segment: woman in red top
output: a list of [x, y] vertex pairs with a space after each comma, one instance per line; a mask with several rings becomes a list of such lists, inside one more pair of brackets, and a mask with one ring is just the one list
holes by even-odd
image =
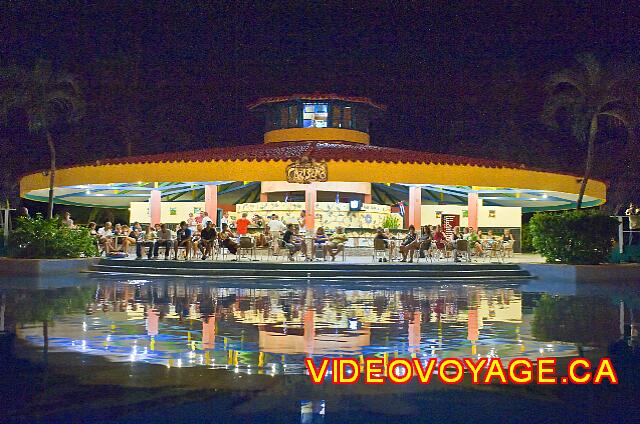
[[433, 236], [433, 239], [436, 243], [436, 247], [439, 249], [443, 249], [445, 248], [446, 236], [442, 230], [442, 226], [438, 225], [435, 232]]

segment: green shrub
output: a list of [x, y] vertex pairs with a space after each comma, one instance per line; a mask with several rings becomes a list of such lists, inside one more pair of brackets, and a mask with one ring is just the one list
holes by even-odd
[[39, 215], [33, 218], [21, 217], [17, 219], [16, 228], [11, 232], [9, 240], [9, 256], [19, 258], [47, 259], [66, 258], [76, 258], [84, 256], [97, 256], [98, 250], [94, 238], [86, 228], [72, 228], [62, 225], [59, 218], [44, 219]]
[[615, 219], [597, 212], [589, 211], [574, 210], [560, 213], [536, 213], [529, 222], [529, 229], [531, 236], [531, 242], [536, 251], [545, 257], [547, 262], [557, 262], [571, 264], [597, 264], [607, 261], [613, 245], [613, 240], [616, 234], [618, 224]]
[[395, 229], [400, 228], [401, 226], [401, 221], [399, 216], [395, 215], [388, 215], [383, 219], [382, 224], [382, 228]]

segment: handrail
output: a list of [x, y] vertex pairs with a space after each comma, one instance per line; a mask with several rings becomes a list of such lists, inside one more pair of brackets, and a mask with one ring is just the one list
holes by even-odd
[[[619, 223], [618, 226], [618, 239], [619, 253], [622, 254], [624, 253], [624, 234], [627, 233], [631, 234], [634, 233], [640, 233], [640, 230], [630, 228], [627, 230], [624, 229], [624, 220], [625, 218], [629, 219], [631, 217], [628, 215], [612, 215], [611, 217], [617, 219]], [[631, 238], [630, 241], [631, 243]]]

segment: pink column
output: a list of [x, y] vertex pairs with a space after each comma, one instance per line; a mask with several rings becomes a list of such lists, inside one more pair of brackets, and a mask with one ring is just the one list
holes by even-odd
[[315, 206], [317, 198], [317, 190], [315, 184], [309, 184], [305, 189], [305, 209], [306, 213], [305, 222], [305, 227], [308, 232], [313, 232], [315, 228]]
[[211, 184], [207, 184], [204, 186], [205, 192], [205, 210], [216, 225], [218, 225], [217, 220], [217, 185]]
[[157, 189], [153, 189], [150, 193], [149, 207], [150, 217], [150, 221], [151, 225], [153, 225], [161, 223], [161, 191]]
[[421, 222], [421, 187], [409, 187], [409, 200], [408, 223], [410, 225], [414, 225], [415, 229], [419, 230]]
[[372, 202], [372, 195], [370, 194], [365, 194], [364, 196], [363, 203], [367, 204], [371, 204]]
[[478, 214], [479, 198], [478, 193], [474, 192], [470, 192], [468, 195], [468, 226], [477, 229], [478, 227]]
[[268, 200], [268, 193], [262, 193], [261, 191], [260, 196], [260, 202], [267, 202]]

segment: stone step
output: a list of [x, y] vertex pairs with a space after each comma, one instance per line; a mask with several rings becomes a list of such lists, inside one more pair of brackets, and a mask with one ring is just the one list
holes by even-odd
[[206, 266], [198, 262], [172, 261], [135, 261], [107, 260], [92, 267], [92, 272], [98, 273], [162, 275], [175, 276], [192, 276], [237, 278], [308, 278], [397, 279], [461, 280], [474, 279], [528, 279], [533, 278], [531, 274], [517, 266], [496, 264], [485, 266], [430, 265], [428, 264], [417, 266], [395, 264], [390, 267], [376, 264], [354, 264], [330, 267], [313, 264], [273, 263], [258, 268], [254, 267], [255, 263], [240, 263], [236, 262], [226, 263], [211, 263]]
[[329, 270], [360, 270], [364, 267], [379, 270], [391, 270], [395, 271], [422, 270], [426, 268], [433, 270], [485, 270], [521, 270], [520, 266], [516, 264], [494, 263], [469, 263], [465, 262], [457, 263], [452, 262], [440, 263], [422, 262], [416, 263], [400, 263], [396, 262], [388, 263], [372, 262], [353, 263], [338, 261], [322, 261], [306, 262], [302, 261], [292, 262], [286, 261], [278, 262], [252, 261], [248, 259], [243, 259], [239, 261], [209, 261], [193, 260], [189, 261], [179, 260], [160, 260], [108, 259], [102, 258], [98, 265], [112, 266], [169, 268], [178, 267], [188, 269], [194, 268], [201, 269], [228, 269], [249, 268], [257, 270], [269, 270], [275, 267], [290, 270], [300, 269]]

